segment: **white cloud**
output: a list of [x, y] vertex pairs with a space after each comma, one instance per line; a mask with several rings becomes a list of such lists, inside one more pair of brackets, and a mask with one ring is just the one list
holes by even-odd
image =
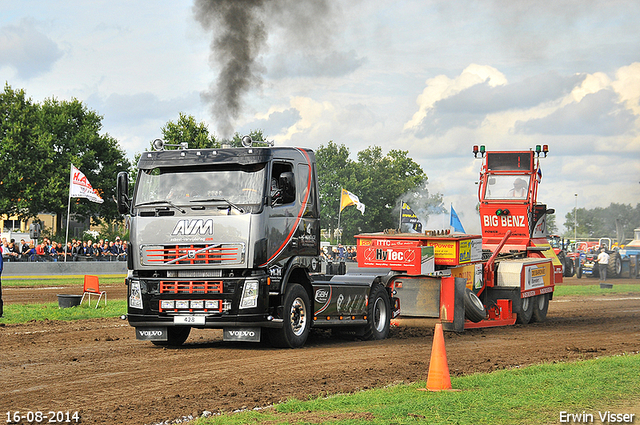
[[411, 120], [404, 124], [404, 130], [415, 129], [421, 125], [426, 118], [429, 112], [439, 100], [445, 99], [477, 84], [486, 83], [492, 87], [503, 85], [507, 83], [506, 77], [496, 69], [490, 66], [471, 64], [455, 79], [451, 79], [443, 75], [438, 76], [427, 80], [425, 89], [416, 101], [419, 106], [418, 110], [413, 116]]
[[0, 27], [0, 67], [9, 67], [14, 69], [18, 78], [28, 80], [51, 70], [53, 66], [64, 54], [56, 42], [39, 30], [32, 19], [23, 18], [16, 24], [11, 24]]

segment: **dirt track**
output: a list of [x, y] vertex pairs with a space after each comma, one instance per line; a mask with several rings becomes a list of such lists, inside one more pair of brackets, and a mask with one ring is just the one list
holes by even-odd
[[[182, 349], [168, 349], [135, 340], [133, 330], [120, 318], [71, 322], [43, 322], [0, 326], [0, 408], [3, 415], [7, 411], [79, 411], [83, 423], [134, 424], [153, 424], [187, 415], [264, 406], [286, 399], [356, 391], [401, 382], [411, 382], [426, 379], [433, 331], [432, 323], [415, 327], [415, 321], [398, 323], [387, 341], [367, 342], [331, 338], [328, 332], [313, 333], [305, 348], [297, 350], [280, 350], [261, 345], [223, 343], [221, 331], [194, 330]], [[558, 297], [550, 303], [548, 321], [541, 324], [472, 330], [459, 334], [446, 334], [446, 350], [452, 376], [544, 362], [582, 359], [640, 351], [640, 293], [608, 294], [594, 297]], [[56, 293], [71, 293], [68, 288], [40, 289], [3, 288], [4, 303], [54, 301]], [[124, 297], [124, 286], [105, 287], [111, 299]], [[595, 279], [567, 279], [567, 284], [598, 284]], [[615, 284], [638, 283], [638, 280], [621, 279], [610, 281]]]

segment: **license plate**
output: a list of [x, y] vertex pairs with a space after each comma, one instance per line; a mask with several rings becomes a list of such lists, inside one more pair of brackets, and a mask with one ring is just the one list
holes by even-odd
[[205, 318], [204, 316], [194, 315], [181, 315], [179, 316], [174, 316], [174, 324], [189, 325], [204, 325], [205, 323]]

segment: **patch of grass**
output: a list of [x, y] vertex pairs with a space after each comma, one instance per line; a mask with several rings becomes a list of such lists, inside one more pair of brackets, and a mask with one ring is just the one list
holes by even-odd
[[86, 299], [81, 305], [67, 308], [59, 308], [58, 303], [28, 304], [4, 304], [4, 316], [0, 319], [0, 323], [12, 324], [17, 323], [23, 323], [31, 321], [56, 320], [69, 321], [75, 320], [118, 317], [126, 313], [127, 307], [127, 300], [108, 300], [106, 307], [104, 305], [104, 301], [101, 300], [98, 308], [95, 308], [97, 297], [92, 297], [92, 303], [90, 308]]
[[225, 424], [301, 424], [316, 423], [342, 425], [365, 424], [413, 424], [418, 423], [441, 424], [538, 424], [559, 423], [560, 412], [579, 414], [584, 411], [598, 418], [598, 412], [609, 410], [620, 413], [638, 413], [631, 411], [616, 410], [615, 406], [628, 405], [629, 400], [637, 400], [640, 396], [640, 378], [637, 372], [640, 367], [640, 355], [634, 354], [570, 363], [536, 365], [520, 369], [504, 370], [486, 374], [477, 374], [452, 379], [452, 386], [462, 391], [432, 393], [417, 390], [425, 386], [425, 382], [360, 392], [352, 395], [342, 395], [303, 401], [291, 400], [266, 410], [237, 413], [197, 420], [196, 425]]
[[554, 291], [554, 297], [561, 296], [578, 296], [582, 295], [584, 296], [613, 294], [630, 293], [640, 293], [640, 283], [636, 284], [616, 283], [615, 280], [610, 280], [606, 282], [613, 284], [613, 288], [609, 289], [601, 289], [597, 280], [591, 285], [556, 285]]

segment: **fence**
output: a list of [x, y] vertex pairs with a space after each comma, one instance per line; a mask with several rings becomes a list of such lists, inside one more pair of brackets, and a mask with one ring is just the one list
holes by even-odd
[[44, 278], [62, 275], [83, 275], [87, 274], [94, 275], [127, 275], [127, 263], [124, 261], [83, 261], [81, 262], [5, 262], [3, 267], [2, 278], [6, 279], [28, 277]]

